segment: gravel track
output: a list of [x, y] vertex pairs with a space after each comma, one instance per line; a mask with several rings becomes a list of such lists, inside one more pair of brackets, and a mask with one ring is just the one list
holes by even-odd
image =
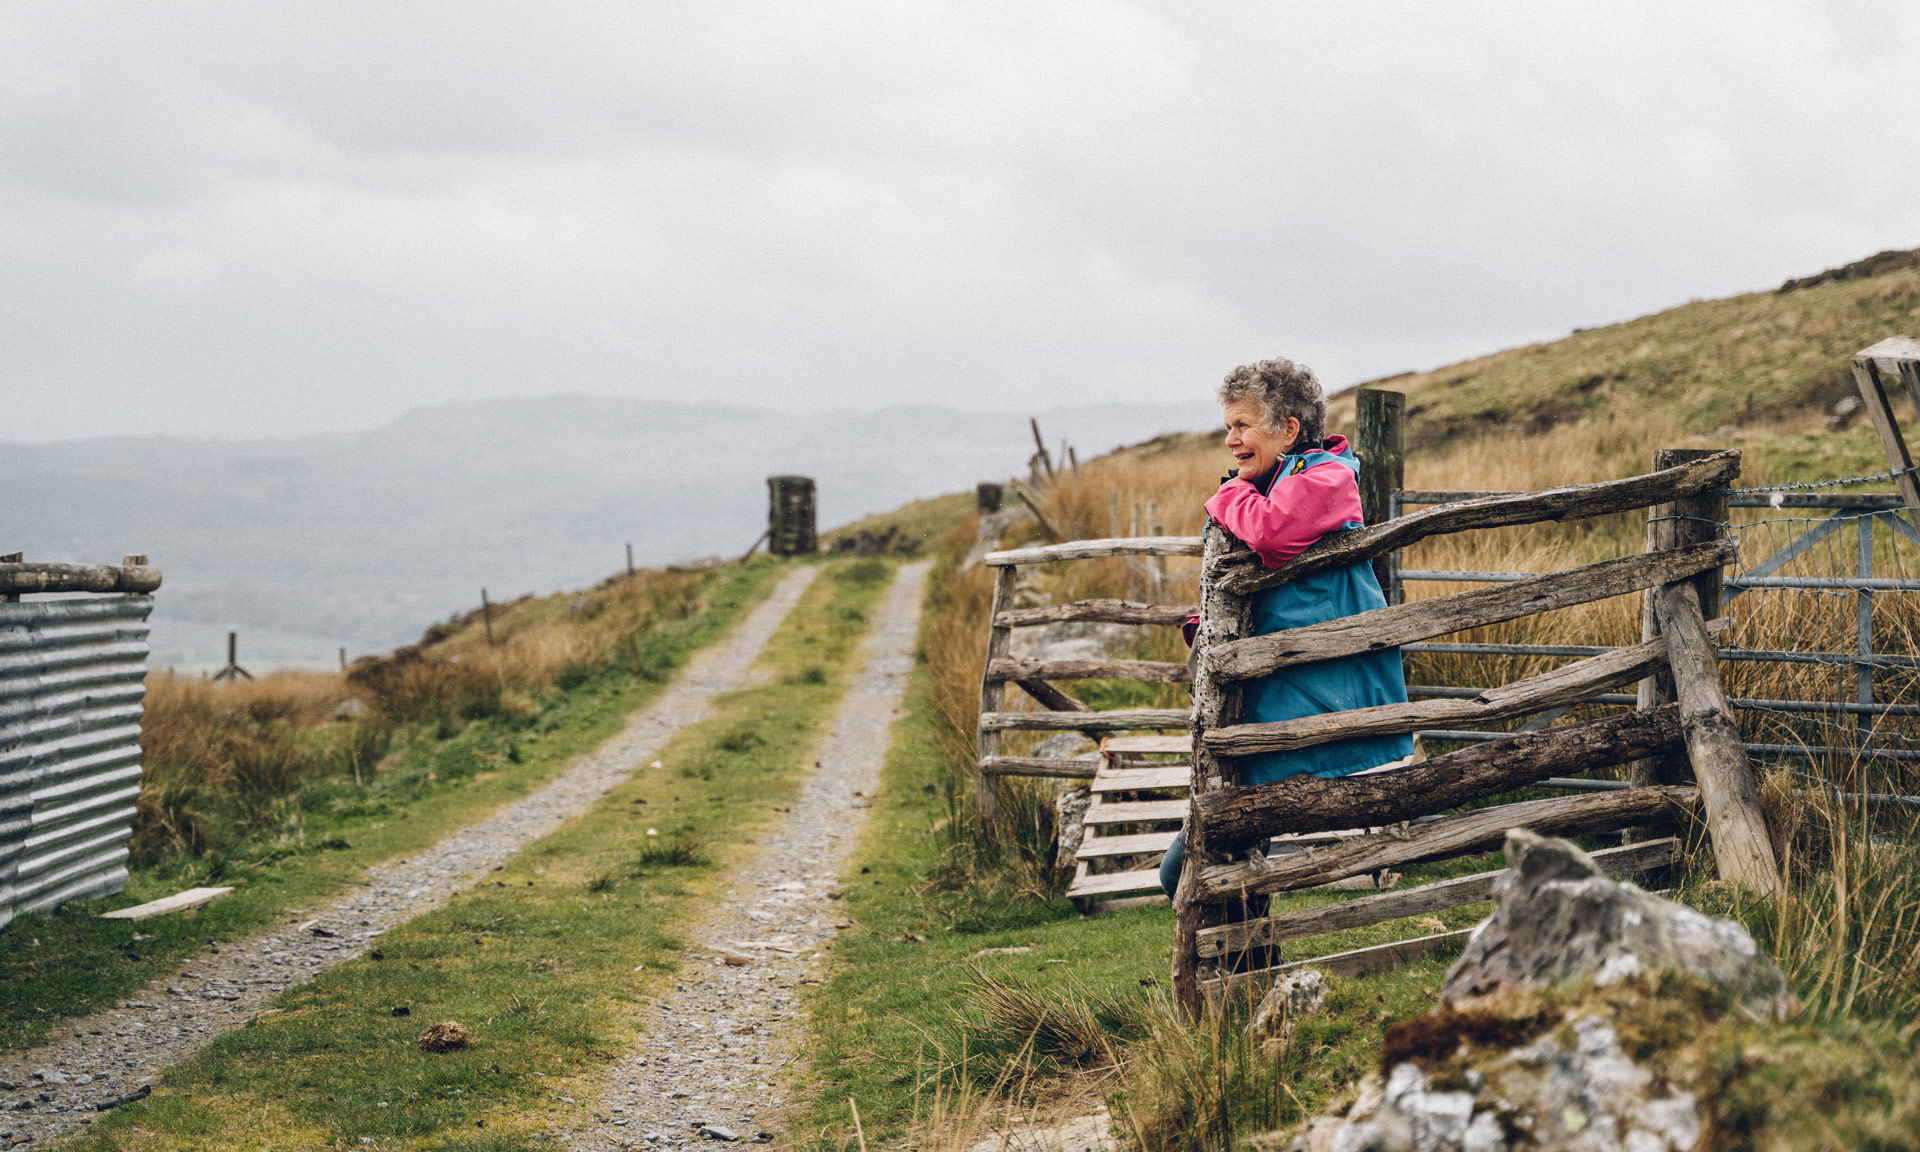
[[786, 1103], [780, 1071], [797, 1057], [807, 1035], [796, 986], [817, 979], [831, 939], [846, 920], [835, 901], [844, 867], [858, 842], [912, 667], [927, 563], [902, 566], [860, 651], [864, 669], [848, 692], [800, 798], [754, 854], [734, 871], [728, 888], [706, 917], [683, 930], [690, 947], [674, 991], [660, 999], [637, 1044], [616, 1066], [598, 1106], [561, 1136], [569, 1148], [606, 1150], [701, 1141], [771, 1142], [779, 1128], [775, 1118]]
[[371, 867], [364, 885], [282, 927], [231, 941], [188, 962], [113, 1009], [67, 1021], [41, 1047], [0, 1053], [0, 1148], [51, 1138], [84, 1122], [100, 1104], [140, 1092], [163, 1070], [267, 1007], [279, 993], [365, 951], [381, 933], [439, 905], [589, 806], [662, 750], [678, 730], [705, 717], [714, 696], [746, 686], [748, 667], [818, 573], [817, 566], [794, 570], [719, 643], [696, 652], [672, 685], [634, 716], [623, 730], [539, 791], [505, 806], [489, 819], [454, 833], [417, 855]]

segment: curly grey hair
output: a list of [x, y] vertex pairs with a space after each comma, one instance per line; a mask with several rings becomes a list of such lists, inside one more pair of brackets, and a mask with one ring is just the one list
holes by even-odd
[[1301, 423], [1297, 443], [1322, 440], [1327, 409], [1323, 389], [1310, 369], [1282, 357], [1236, 368], [1226, 376], [1217, 393], [1221, 406], [1249, 400], [1260, 408], [1269, 429], [1283, 430], [1287, 417], [1293, 417]]

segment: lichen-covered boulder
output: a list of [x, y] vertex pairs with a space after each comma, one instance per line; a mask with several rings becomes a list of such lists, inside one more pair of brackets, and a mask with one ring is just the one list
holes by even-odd
[[1678, 971], [1718, 989], [1743, 1011], [1759, 1020], [1782, 1020], [1795, 1009], [1783, 975], [1740, 924], [1700, 912], [1607, 877], [1587, 855], [1571, 843], [1518, 829], [1508, 832], [1505, 847], [1508, 869], [1494, 884], [1495, 909], [1449, 972], [1439, 998], [1443, 1006], [1460, 1006], [1482, 997], [1510, 989], [1569, 988], [1588, 983], [1602, 986], [1639, 973]]
[[1249, 1037], [1255, 1044], [1263, 1047], [1285, 1041], [1291, 1034], [1298, 1021], [1319, 1011], [1325, 1001], [1328, 989], [1324, 976], [1319, 970], [1308, 968], [1286, 973], [1278, 977], [1256, 1010], [1248, 1030]]
[[1696, 1097], [1665, 1082], [1627, 1056], [1613, 1027], [1597, 1016], [1581, 1015], [1498, 1057], [1476, 1059], [1467, 1067], [1416, 1060], [1399, 1061], [1386, 1076], [1372, 1076], [1345, 1117], [1318, 1119], [1293, 1146], [1299, 1152], [1502, 1152], [1525, 1149], [1535, 1152], [1684, 1152], [1696, 1146], [1706, 1125]]

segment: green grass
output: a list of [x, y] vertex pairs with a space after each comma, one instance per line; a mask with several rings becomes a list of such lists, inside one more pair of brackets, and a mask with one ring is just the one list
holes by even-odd
[[[917, 668], [865, 838], [847, 880], [846, 908], [855, 925], [836, 942], [830, 976], [812, 998], [815, 1097], [807, 1136], [819, 1147], [841, 1147], [854, 1139], [848, 1100], [857, 1101], [868, 1141], [898, 1140], [929, 1107], [935, 1082], [985, 1091], [1012, 1066], [1014, 1080], [1031, 1070], [1030, 1095], [1039, 1099], [1098, 1077], [1104, 1058], [1080, 1060], [1036, 1042], [1036, 1051], [1021, 1053], [1036, 1024], [1005, 1012], [991, 1016], [993, 985], [1047, 1004], [1087, 1004], [1123, 1053], [1144, 1040], [1156, 1008], [1164, 1009], [1173, 924], [1168, 908], [1138, 908], [1082, 919], [1065, 900], [978, 900], [969, 892], [942, 891], [930, 880], [942, 871], [945, 769], [935, 752], [927, 668]], [[1285, 1070], [1286, 1092], [1273, 1092], [1273, 1065], [1251, 1070], [1280, 1101], [1280, 1116], [1254, 1115], [1259, 1100], [1242, 1093], [1244, 1131], [1260, 1131], [1302, 1117], [1339, 1094], [1377, 1060], [1383, 1026], [1428, 1010], [1450, 958], [1437, 958], [1365, 981], [1334, 979], [1329, 1011], [1303, 1028]], [[1403, 919], [1287, 944], [1285, 959], [1299, 959], [1424, 934], [1438, 929]], [[1500, 867], [1498, 854], [1407, 868], [1404, 885]], [[1491, 910], [1485, 903], [1447, 910], [1436, 917], [1448, 929], [1471, 926]], [[1275, 911], [1347, 899], [1356, 893], [1308, 892], [1275, 899]], [[1028, 952], [976, 957], [983, 949], [1026, 947]], [[1238, 1005], [1232, 1018], [1244, 1022], [1247, 1005]]]
[[[346, 778], [318, 781], [303, 794], [304, 847], [297, 851], [264, 853], [252, 860], [175, 858], [132, 872], [124, 895], [100, 901], [69, 903], [53, 916], [21, 916], [0, 933], [0, 1043], [17, 1046], [38, 1043], [61, 1017], [96, 1011], [143, 986], [193, 952], [297, 914], [359, 880], [368, 865], [419, 849], [546, 783], [571, 760], [619, 730], [628, 715], [660, 692], [665, 683], [608, 669], [546, 696], [528, 722], [487, 719], [466, 724], [446, 740], [425, 726], [398, 748], [398, 759], [361, 790]], [[695, 650], [715, 640], [768, 591], [781, 567], [765, 561], [716, 572], [704, 612], [666, 624], [649, 638], [650, 655], [665, 667], [677, 667]], [[233, 885], [235, 892], [198, 910], [135, 923], [95, 918], [99, 911], [125, 907], [199, 884]]]
[[[870, 562], [830, 565], [759, 657], [762, 685], [722, 697], [713, 716], [679, 734], [662, 756], [663, 768], [637, 773], [582, 816], [517, 855], [493, 880], [386, 934], [372, 952], [280, 997], [273, 1009], [168, 1073], [152, 1099], [117, 1110], [72, 1144], [76, 1149], [353, 1147], [361, 1137], [376, 1137], [384, 1148], [531, 1149], [559, 1117], [562, 1094], [586, 1100], [599, 1091], [592, 1080], [637, 1035], [649, 1000], [668, 987], [683, 955], [680, 923], [722, 874], [714, 862], [736, 856], [796, 794], [804, 769], [842, 694], [867, 612], [885, 587], [891, 566]], [[415, 1041], [426, 1025], [457, 1020], [477, 1037], [471, 1049], [441, 1054], [423, 1051]]]
[[821, 533], [821, 549], [829, 553], [851, 548], [861, 540], [890, 539], [887, 553], [897, 555], [918, 555], [927, 550], [944, 534], [975, 511], [975, 494], [964, 491], [910, 502], [894, 510], [869, 516], [849, 524]]

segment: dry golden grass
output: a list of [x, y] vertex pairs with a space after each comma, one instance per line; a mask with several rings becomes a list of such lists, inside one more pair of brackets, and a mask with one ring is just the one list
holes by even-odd
[[[663, 675], [668, 663], [657, 626], [697, 613], [706, 578], [700, 573], [643, 572], [610, 580], [589, 591], [494, 606], [491, 645], [479, 611], [431, 628], [422, 642], [383, 658], [362, 659], [347, 675], [281, 671], [250, 681], [211, 682], [164, 675], [149, 678], [142, 729], [144, 777], [132, 842], [136, 861], [147, 863], [170, 854], [198, 857], [229, 850], [239, 842], [298, 838], [303, 818], [297, 795], [319, 777], [346, 776], [361, 784], [372, 782], [377, 764], [401, 731], [423, 724], [448, 737], [471, 720], [489, 717], [524, 718], [536, 712], [538, 694], [574, 684], [611, 665], [647, 679]], [[350, 697], [364, 705], [358, 718], [334, 724], [336, 710]]]

